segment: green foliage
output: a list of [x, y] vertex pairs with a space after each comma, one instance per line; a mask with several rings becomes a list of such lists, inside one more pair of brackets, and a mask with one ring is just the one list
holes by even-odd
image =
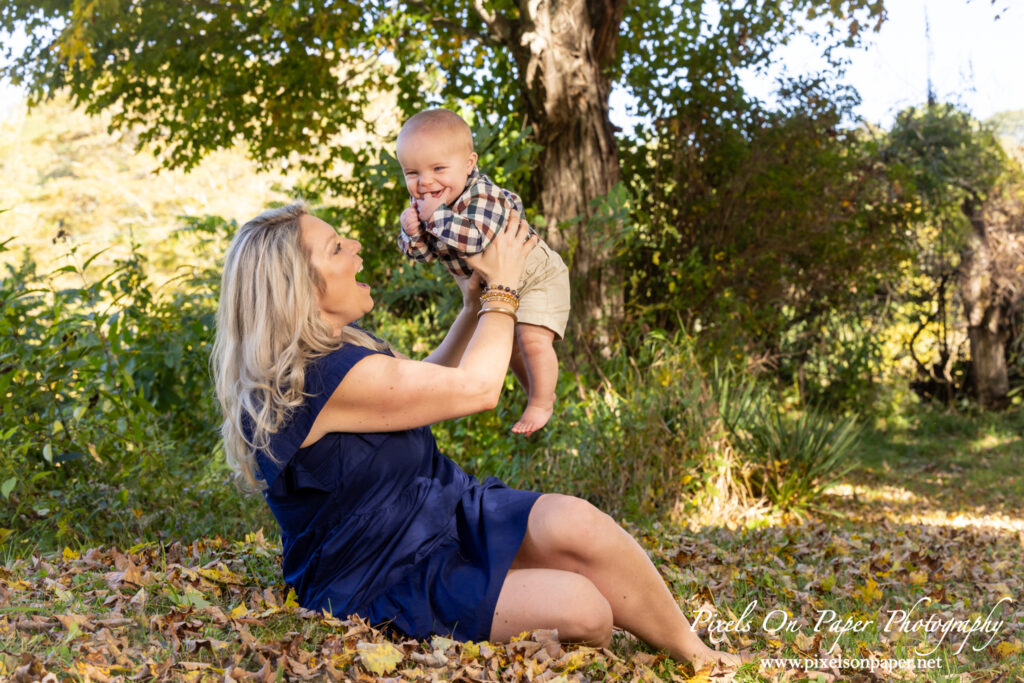
[[825, 413], [813, 408], [807, 408], [794, 418], [786, 414], [761, 385], [729, 369], [716, 372], [714, 391], [719, 413], [735, 445], [745, 457], [743, 479], [754, 496], [767, 498], [778, 510], [795, 510], [818, 507], [823, 493], [852, 468], [851, 458], [860, 441], [861, 433], [855, 417], [845, 417], [834, 421]]
[[959, 216], [961, 227], [965, 221], [959, 208], [965, 199], [984, 200], [1008, 170], [1007, 155], [998, 142], [991, 128], [983, 126], [967, 112], [949, 104], [935, 104], [920, 108], [910, 107], [899, 114], [882, 151], [883, 160], [904, 172], [898, 179], [906, 184], [904, 189], [909, 197], [918, 199], [930, 218]]
[[717, 464], [721, 434], [715, 426], [713, 404], [694, 350], [695, 340], [682, 335], [672, 339], [656, 332], [633, 342], [634, 353], [615, 356], [594, 367], [561, 374], [555, 412], [548, 427], [526, 441], [508, 432], [525, 405], [523, 393], [510, 379], [499, 410], [436, 425], [434, 430], [442, 450], [480, 477], [496, 475], [514, 485], [581, 496], [614, 515], [645, 517], [667, 513], [679, 502], [681, 493], [704, 490]]
[[841, 378], [829, 372], [843, 365], [846, 376], [869, 371], [878, 353], [855, 335], [847, 335], [856, 348], [837, 347], [833, 331], [847, 326], [869, 331], [881, 326], [879, 290], [908, 251], [902, 226], [905, 208], [891, 199], [889, 173], [878, 161], [876, 141], [864, 132], [841, 127], [857, 99], [821, 78], [792, 81], [782, 88], [786, 99], [782, 110], [770, 113], [754, 105], [743, 105], [730, 116], [711, 117], [704, 102], [688, 99], [677, 102], [677, 112], [623, 153], [624, 167], [637, 207], [622, 249], [629, 279], [631, 315], [654, 327], [671, 327], [679, 316], [684, 327], [698, 331], [713, 355], [744, 356], [763, 367], [775, 370], [782, 383], [799, 385], [801, 399], [824, 399], [834, 406], [870, 400], [871, 375], [842, 396]]
[[[137, 251], [105, 273], [93, 266], [99, 253], [82, 260], [74, 247], [69, 250], [69, 264], [42, 276], [28, 257], [19, 268], [9, 267], [0, 285], [3, 315], [0, 319], [0, 391], [5, 403], [0, 439], [0, 490], [6, 501], [0, 527], [48, 545], [84, 538], [119, 539], [154, 530], [201, 533], [217, 521], [206, 514], [238, 504], [210, 491], [226, 485], [225, 467], [217, 453], [217, 409], [212, 398], [207, 361], [216, 297], [212, 272], [186, 273], [164, 285], [171, 293], [158, 291], [147, 277], [145, 259]], [[195, 222], [194, 229], [215, 230], [221, 242], [230, 225]]]
[[[523, 96], [539, 85], [523, 71], [531, 56], [520, 39], [532, 26], [535, 4], [502, 0], [484, 5], [466, 0], [281, 3], [259, 0], [200, 4], [163, 0], [136, 3], [129, 12], [121, 3], [15, 0], [0, 6], [0, 30], [25, 30], [30, 40], [22, 55], [3, 51], [10, 61], [0, 74], [25, 87], [36, 102], [66, 88], [76, 102], [93, 112], [112, 111], [114, 128], [137, 127], [140, 143], [153, 143], [169, 165], [190, 167], [209, 152], [244, 142], [255, 160], [265, 165], [290, 158], [320, 177], [356, 159], [361, 145], [342, 136], [347, 131], [374, 132], [383, 94], [404, 117], [431, 101], [465, 102], [489, 121], [524, 122], [529, 99]], [[600, 65], [637, 98], [642, 116], [660, 117], [690, 90], [701, 93], [700, 100], [727, 104], [741, 96], [736, 75], [739, 69], [766, 64], [774, 47], [798, 32], [801, 17], [828, 16], [824, 45], [855, 40], [864, 24], [884, 17], [881, 0], [801, 0], [718, 3], [720, 17], [715, 21], [701, 0], [666, 3], [651, 1], [616, 4], [621, 21], [606, 28], [620, 33], [614, 63]]]

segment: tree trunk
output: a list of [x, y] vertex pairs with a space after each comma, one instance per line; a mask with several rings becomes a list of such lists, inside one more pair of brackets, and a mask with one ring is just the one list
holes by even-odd
[[512, 49], [519, 68], [520, 87], [526, 104], [527, 118], [542, 149], [537, 174], [540, 208], [547, 221], [547, 240], [552, 247], [568, 256], [573, 288], [573, 322], [578, 338], [592, 338], [599, 344], [606, 343], [622, 306], [621, 279], [608, 269], [615, 224], [595, 219], [592, 200], [607, 194], [621, 178], [617, 146], [609, 114], [611, 83], [606, 70], [614, 55], [625, 4], [624, 0], [521, 0], [522, 19]]
[[966, 200], [962, 207], [971, 224], [973, 231], [969, 245], [962, 254], [961, 267], [961, 296], [967, 321], [975, 388], [980, 405], [985, 408], [999, 408], [1006, 405], [1009, 386], [1006, 358], [1006, 344], [1009, 338], [1009, 332], [1003, 312], [1002, 303], [997, 296], [992, 280], [993, 260], [988, 238], [987, 224], [976, 201]]

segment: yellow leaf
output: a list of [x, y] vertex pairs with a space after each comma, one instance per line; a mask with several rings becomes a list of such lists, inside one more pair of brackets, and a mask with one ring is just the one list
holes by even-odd
[[232, 618], [240, 618], [246, 616], [249, 612], [248, 608], [244, 603], [240, 603], [238, 606], [231, 610], [230, 614]]
[[999, 643], [995, 648], [997, 655], [1001, 658], [1007, 658], [1015, 655], [1021, 652], [1024, 648], [1020, 640], [1014, 641], [1004, 641]]
[[928, 580], [928, 571], [916, 571], [910, 573], [909, 576], [910, 583], [913, 585], [918, 586], [924, 585]]
[[1013, 594], [1005, 582], [995, 583], [990, 589], [1002, 596], [1008, 596], [1012, 598]]
[[431, 641], [431, 649], [436, 650], [445, 651], [449, 648], [454, 645], [455, 641], [439, 636], [434, 636]]
[[465, 659], [476, 659], [480, 653], [480, 648], [479, 644], [472, 642], [465, 642], [462, 647], [462, 654]]
[[866, 601], [871, 602], [880, 599], [883, 591], [879, 590], [877, 582], [872, 578], [868, 578], [867, 583], [862, 587], [856, 591], [856, 594]]
[[64, 561], [68, 561], [77, 560], [81, 555], [76, 551], [67, 546], [65, 546], [62, 554]]
[[360, 660], [363, 666], [370, 672], [379, 676], [389, 673], [395, 669], [403, 657], [402, 653], [388, 642], [378, 643], [358, 642], [356, 647], [360, 654]]
[[294, 589], [290, 588], [285, 600], [284, 607], [287, 608], [298, 608], [299, 604], [297, 600], [297, 595]]
[[713, 668], [711, 664], [694, 673], [694, 676], [688, 679], [688, 683], [710, 683], [710, 674]]

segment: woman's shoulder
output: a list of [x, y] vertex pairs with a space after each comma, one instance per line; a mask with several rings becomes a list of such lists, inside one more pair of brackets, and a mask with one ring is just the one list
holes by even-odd
[[[336, 348], [314, 357], [307, 367], [305, 375], [303, 392], [305, 399], [301, 405], [293, 409], [281, 425], [270, 437], [269, 450], [274, 458], [259, 460], [268, 483], [274, 480], [279, 471], [298, 451], [317, 417], [334, 391], [353, 367], [366, 357], [381, 353], [391, 355], [386, 346], [382, 349], [365, 346], [347, 340]], [[364, 332], [367, 336], [383, 344], [380, 340]]]
[[378, 343], [380, 347], [376, 348], [351, 341], [345, 341], [337, 348], [327, 352], [315, 358], [312, 362], [307, 373], [305, 393], [310, 396], [316, 396], [325, 390], [330, 393], [354, 365], [368, 356], [381, 353], [387, 355], [393, 355], [389, 348], [378, 338], [360, 328], [356, 328], [365, 335], [368, 339]]

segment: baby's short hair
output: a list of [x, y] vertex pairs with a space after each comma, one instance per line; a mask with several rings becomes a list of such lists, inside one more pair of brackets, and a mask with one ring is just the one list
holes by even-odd
[[472, 132], [469, 126], [463, 118], [454, 112], [443, 108], [435, 108], [422, 111], [409, 118], [401, 128], [398, 138], [420, 131], [452, 135], [452, 143], [461, 142], [465, 144], [468, 154], [474, 151]]

